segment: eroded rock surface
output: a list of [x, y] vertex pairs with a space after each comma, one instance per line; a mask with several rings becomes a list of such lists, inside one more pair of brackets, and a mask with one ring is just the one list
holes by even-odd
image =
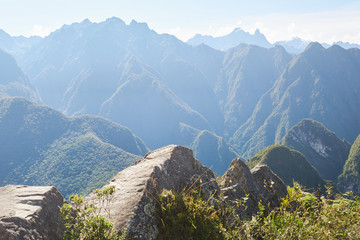
[[[128, 239], [155, 239], [158, 235], [158, 220], [156, 216], [156, 196], [164, 189], [180, 191], [189, 186], [195, 187], [197, 183], [201, 184], [205, 196], [209, 196], [215, 192], [220, 194], [221, 188], [225, 191], [226, 201], [237, 200], [247, 196], [248, 193], [249, 198], [245, 203], [250, 207], [240, 215], [246, 217], [257, 212], [257, 204], [260, 199], [266, 204], [272, 201], [271, 207], [277, 206], [280, 197], [286, 196], [286, 187], [282, 181], [265, 166], [256, 167], [251, 173], [246, 164], [239, 159], [235, 159], [226, 173], [224, 177], [223, 183], [219, 185], [215, 179], [214, 173], [194, 158], [192, 150], [181, 146], [174, 145], [170, 145], [151, 152], [146, 155], [142, 160], [138, 161], [131, 166], [117, 174], [105, 187], [114, 185], [116, 189], [115, 194], [110, 204], [110, 220], [119, 232], [127, 227], [127, 235]], [[87, 196], [87, 201], [96, 201], [96, 196], [94, 193]], [[269, 183], [269, 188], [264, 187], [264, 180]]]
[[59, 210], [64, 203], [64, 199], [55, 187], [47, 186], [34, 186], [12, 185], [8, 185], [4, 187], [0, 187], [0, 239], [13, 240], [36, 240], [40, 239], [53, 240], [63, 239], [64, 227], [63, 222], [61, 218]]
[[257, 213], [259, 200], [261, 200], [263, 204], [272, 208], [279, 206], [279, 199], [285, 197], [287, 193], [286, 185], [284, 184], [282, 180], [271, 171], [267, 165], [259, 165], [250, 170], [246, 164], [241, 159], [237, 158], [232, 161], [232, 162], [229, 168], [224, 175], [221, 184], [222, 190], [229, 204], [238, 204], [239, 206], [240, 200], [244, 207], [238, 207], [238, 213], [241, 218], [248, 218], [252, 215]]
[[[218, 189], [215, 179], [214, 173], [194, 158], [192, 150], [181, 146], [174, 145], [170, 145], [148, 153], [142, 160], [138, 161], [131, 166], [118, 173], [105, 187], [112, 185], [116, 187], [115, 195], [110, 205], [111, 220], [117, 230], [127, 229], [128, 238], [133, 239], [156, 239], [158, 232], [156, 214], [156, 196], [163, 189], [169, 189], [180, 191], [186, 187], [190, 186], [199, 178], [198, 182], [204, 183], [202, 189], [205, 193], [209, 194]], [[90, 194], [86, 199], [90, 201], [96, 199], [95, 194]]]

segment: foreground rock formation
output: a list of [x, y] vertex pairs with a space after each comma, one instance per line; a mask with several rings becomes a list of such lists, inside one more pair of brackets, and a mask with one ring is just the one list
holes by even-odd
[[55, 187], [45, 186], [40, 187], [36, 186], [9, 185], [4, 187], [0, 187], [0, 239], [13, 240], [27, 240], [34, 239], [38, 240], [42, 239], [47, 240], [59, 240], [63, 238], [64, 226], [59, 211], [65, 200]]
[[[201, 184], [201, 188], [206, 196], [223, 191], [225, 196], [224, 200], [230, 203], [234, 200], [242, 199], [248, 196], [249, 201], [246, 201], [247, 208], [245, 213], [239, 215], [242, 217], [247, 217], [257, 212], [257, 204], [260, 199], [266, 205], [269, 203], [271, 207], [275, 207], [279, 202], [279, 198], [286, 196], [286, 187], [282, 181], [265, 166], [257, 166], [251, 173], [247, 166], [239, 159], [235, 159], [228, 170], [225, 174], [222, 182], [218, 183], [213, 172], [194, 158], [192, 150], [181, 146], [170, 145], [148, 153], [144, 158], [126, 169], [118, 173], [105, 187], [113, 185], [116, 187], [115, 195], [110, 204], [110, 211], [111, 221], [117, 230], [127, 229], [127, 237], [130, 239], [156, 239], [159, 232], [158, 227], [158, 220], [156, 216], [156, 196], [164, 189], [180, 191], [187, 187]], [[90, 194], [87, 198], [88, 201], [96, 201], [96, 194]], [[266, 183], [268, 187], [263, 186]]]
[[264, 165], [259, 165], [250, 170], [246, 164], [241, 159], [237, 158], [232, 161], [232, 162], [228, 170], [224, 175], [221, 183], [222, 189], [221, 189], [224, 193], [229, 204], [234, 204], [234, 201], [243, 200], [245, 207], [238, 207], [237, 212], [241, 218], [248, 218], [252, 215], [258, 213], [258, 204], [261, 199], [263, 205], [273, 208], [279, 206], [281, 198], [285, 197], [287, 193], [287, 188], [281, 179], [272, 172], [268, 166]]
[[[251, 172], [243, 161], [237, 158], [233, 161], [225, 174], [220, 180], [216, 180], [214, 173], [194, 158], [192, 150], [181, 146], [170, 145], [148, 153], [143, 159], [136, 162], [131, 166], [118, 173], [105, 187], [113, 185], [116, 189], [109, 206], [110, 214], [109, 220], [113, 223], [117, 231], [127, 229], [127, 239], [156, 239], [159, 234], [159, 219], [157, 215], [157, 196], [164, 189], [179, 191], [200, 188], [205, 197], [216, 196], [222, 201], [235, 206], [240, 218], [247, 218], [254, 214], [258, 211], [258, 203], [261, 199], [263, 204], [272, 208], [278, 206], [280, 198], [286, 196], [286, 186], [266, 165], [256, 166]], [[64, 200], [60, 193], [53, 187], [37, 187], [8, 185], [0, 188], [0, 239], [15, 240], [26, 239], [46, 239], [55, 240], [62, 239], [64, 231], [64, 225], [59, 212]], [[86, 197], [86, 201], [97, 202], [97, 195], [93, 193]], [[235, 204], [239, 200], [244, 201], [244, 205]]]

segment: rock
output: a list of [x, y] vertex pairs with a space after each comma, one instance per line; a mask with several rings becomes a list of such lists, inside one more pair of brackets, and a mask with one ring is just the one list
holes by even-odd
[[55, 187], [47, 186], [35, 186], [13, 185], [8, 185], [4, 187], [0, 187], [0, 239], [15, 240], [41, 239], [52, 240], [63, 239], [64, 225], [59, 210], [65, 202], [65, 200]]
[[[219, 190], [214, 174], [209, 168], [205, 167], [197, 160], [193, 156], [192, 150], [181, 146], [174, 145], [170, 145], [148, 153], [142, 160], [136, 162], [131, 166], [118, 173], [105, 187], [113, 185], [116, 187], [115, 194], [109, 206], [111, 219], [110, 220], [118, 231], [127, 228], [127, 238], [132, 239], [156, 239], [158, 233], [156, 213], [156, 196], [164, 189], [180, 191], [186, 187], [195, 186], [194, 182], [198, 183], [202, 183], [202, 189], [206, 195], [210, 196], [215, 191]], [[89, 201], [96, 201], [96, 195], [93, 193], [86, 198]]]
[[[127, 228], [127, 239], [156, 239], [159, 232], [158, 228], [159, 224], [156, 212], [156, 207], [157, 195], [164, 189], [171, 190], [179, 192], [185, 188], [195, 188], [200, 185], [204, 195], [207, 199], [211, 194], [220, 197], [220, 186], [225, 194], [225, 200], [234, 205], [232, 201], [241, 199], [245, 197], [249, 194], [249, 198], [246, 202], [248, 207], [246, 211], [240, 215], [244, 217], [248, 217], [257, 212], [258, 201], [262, 200], [264, 204], [269, 204], [270, 208], [279, 205], [279, 198], [286, 196], [286, 187], [282, 181], [275, 175], [270, 170], [267, 166], [260, 166], [256, 168], [251, 172], [244, 162], [239, 159], [235, 159], [226, 173], [220, 185], [215, 179], [215, 175], [209, 168], [205, 167], [197, 160], [193, 156], [192, 150], [181, 146], [174, 145], [170, 145], [148, 153], [143, 159], [136, 162], [131, 166], [118, 173], [104, 188], [112, 185], [115, 186], [115, 193], [109, 205], [110, 215], [110, 221], [114, 224], [116, 231], [121, 231]], [[85, 199], [90, 202], [97, 202], [96, 194], [92, 193]], [[237, 206], [239, 213], [245, 210]], [[264, 179], [269, 187], [264, 187]]]
[[[269, 205], [270, 209], [277, 207], [280, 203], [279, 199], [285, 197], [287, 193], [286, 186], [281, 179], [277, 176], [265, 165], [259, 165], [250, 170], [246, 164], [241, 159], [237, 158], [232, 161], [232, 162], [229, 168], [224, 175], [221, 184], [221, 189], [224, 193], [226, 202], [232, 205], [238, 205], [237, 212], [240, 218], [249, 218], [258, 212], [258, 204], [260, 199], [265, 206]], [[239, 199], [243, 203], [239, 205]]]

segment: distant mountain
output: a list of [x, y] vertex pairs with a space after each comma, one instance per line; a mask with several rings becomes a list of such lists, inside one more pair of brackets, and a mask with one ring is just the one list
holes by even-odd
[[24, 75], [23, 71], [20, 69], [15, 60], [11, 55], [1, 50], [0, 51], [0, 98], [6, 96], [21, 96], [35, 101], [40, 102], [40, 98], [36, 90], [30, 82], [28, 78]]
[[[283, 46], [286, 50], [288, 52], [292, 54], [298, 54], [302, 53], [311, 42], [311, 41], [304, 40], [297, 37], [291, 40], [285, 41], [279, 41], [274, 43], [273, 45], [279, 45]], [[325, 48], [328, 48], [332, 46], [332, 45], [336, 45], [340, 46], [345, 49], [356, 48], [360, 48], [360, 45], [358, 44], [351, 43], [347, 42], [338, 41], [331, 44], [324, 43], [320, 44]]]
[[65, 197], [75, 193], [88, 193], [94, 189], [100, 187], [104, 184], [119, 171], [127, 167], [147, 153], [148, 149], [140, 139], [132, 134], [129, 129], [99, 117], [86, 116], [69, 118], [50, 108], [33, 103], [23, 98], [1, 98], [0, 104], [0, 185], [13, 184], [42, 185], [55, 185]]
[[316, 168], [322, 178], [336, 182], [338, 177], [342, 171], [344, 165], [349, 153], [351, 145], [344, 140], [340, 140], [334, 133], [329, 130], [322, 124], [316, 121], [309, 119], [304, 119], [289, 130], [280, 143], [298, 151], [305, 155], [306, 159]]
[[297, 151], [281, 145], [272, 145], [260, 151], [253, 157], [246, 162], [250, 169], [259, 164], [264, 164], [270, 167], [271, 170], [284, 181], [285, 184], [292, 186], [294, 180], [309, 189], [316, 190], [320, 186], [324, 191], [326, 183], [320, 176], [316, 169], [307, 161], [304, 155]]
[[342, 191], [344, 192], [353, 191], [354, 194], [359, 195], [360, 195], [360, 174], [359, 176], [360, 170], [360, 134], [356, 139], [351, 147], [350, 153], [346, 161], [341, 175], [339, 176], [338, 181], [338, 188]]
[[17, 57], [25, 52], [29, 50], [42, 39], [41, 37], [37, 36], [26, 37], [22, 36], [13, 37], [4, 31], [0, 29], [0, 50], [6, 51], [7, 52], [16, 58]]
[[219, 175], [223, 175], [228, 168], [232, 160], [239, 157], [239, 155], [228, 143], [224, 138], [219, 136], [214, 133], [207, 130], [199, 130], [184, 124], [181, 124], [181, 131], [180, 144], [181, 144], [190, 148], [193, 150], [195, 158], [199, 160], [206, 166], [212, 169], [215, 173]]
[[360, 86], [360, 49], [351, 49], [347, 50], [335, 45], [327, 49], [323, 48], [319, 43], [311, 43], [304, 52], [293, 59], [288, 65], [270, 90], [261, 97], [252, 115], [245, 124], [239, 127], [233, 136], [231, 142], [236, 149], [245, 157], [250, 157], [263, 148], [274, 143], [279, 143], [289, 129], [304, 118], [311, 118], [324, 124], [335, 132], [337, 136], [345, 139], [352, 143], [360, 131], [360, 113], [358, 110], [360, 107], [360, 96], [359, 92]]
[[274, 43], [274, 45], [278, 45], [283, 46], [286, 50], [288, 52], [294, 54], [298, 54], [302, 53], [311, 42], [309, 41], [304, 40], [297, 37], [291, 40], [287, 41], [279, 41]]
[[267, 48], [271, 47], [271, 44], [267, 40], [265, 36], [257, 29], [254, 34], [249, 34], [251, 33], [246, 32], [239, 28], [235, 28], [232, 32], [227, 35], [219, 37], [214, 37], [207, 35], [196, 34], [195, 36], [187, 41], [188, 44], [195, 46], [202, 44], [205, 44], [215, 49], [225, 51], [238, 45], [242, 43], [244, 44], [255, 45]]
[[227, 51], [224, 58], [223, 65], [217, 83], [215, 90], [224, 114], [225, 136], [228, 137], [232, 135], [241, 124], [245, 123], [252, 113], [257, 103], [262, 95], [271, 88], [284, 69], [292, 58], [282, 47], [278, 46], [268, 49], [256, 46], [242, 44]]
[[20, 63], [32, 82], [38, 89], [45, 104], [62, 111], [69, 115], [90, 114], [101, 115], [119, 123], [127, 126], [145, 141], [150, 148], [157, 148], [167, 144], [176, 143], [181, 122], [199, 129], [207, 129], [222, 135], [223, 127], [223, 118], [213, 89], [218, 71], [220, 70], [223, 53], [207, 47], [201, 46], [194, 48], [167, 34], [159, 34], [149, 29], [146, 24], [133, 21], [127, 26], [121, 19], [113, 18], [101, 23], [91, 23], [88, 19], [82, 22], [64, 26], [47, 37], [21, 57]]

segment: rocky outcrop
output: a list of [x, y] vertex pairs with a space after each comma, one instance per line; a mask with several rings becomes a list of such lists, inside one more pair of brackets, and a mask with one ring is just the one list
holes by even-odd
[[237, 211], [241, 219], [242, 218], [247, 218], [258, 212], [258, 204], [261, 199], [263, 205], [273, 208], [279, 205], [279, 199], [286, 196], [287, 192], [286, 186], [280, 178], [272, 172], [268, 166], [264, 165], [258, 165], [251, 170], [248, 167], [241, 159], [237, 158], [232, 161], [232, 162], [229, 168], [224, 175], [221, 184], [225, 199], [228, 203], [234, 205], [235, 203], [238, 207]]
[[[189, 186], [199, 178], [199, 182], [205, 183], [202, 189], [209, 194], [218, 189], [213, 172], [203, 165], [193, 157], [192, 150], [181, 146], [170, 145], [148, 153], [143, 159], [134, 163], [133, 165], [118, 173], [105, 187], [112, 185], [116, 188], [115, 195], [109, 207], [110, 211], [111, 220], [117, 230], [121, 230], [127, 227], [127, 234], [130, 239], [155, 239], [158, 233], [157, 222], [155, 210], [156, 196], [162, 189], [170, 189], [179, 191]], [[90, 194], [87, 198], [88, 201], [96, 200], [96, 194]]]
[[[221, 189], [224, 191], [226, 201], [238, 200], [244, 198], [249, 194], [246, 203], [249, 207], [242, 216], [246, 217], [257, 212], [257, 204], [260, 199], [265, 204], [269, 203], [272, 207], [277, 205], [280, 197], [286, 196], [286, 187], [282, 181], [265, 166], [256, 167], [251, 173], [247, 166], [239, 159], [235, 159], [226, 173], [223, 182], [220, 184], [216, 181], [214, 173], [194, 158], [192, 150], [181, 146], [174, 145], [170, 145], [148, 153], [142, 160], [136, 162], [131, 166], [120, 172], [104, 187], [115, 186], [116, 190], [112, 200], [109, 206], [110, 214], [110, 220], [118, 231], [127, 228], [127, 237], [130, 239], [156, 239], [159, 232], [158, 227], [158, 220], [156, 216], [156, 196], [164, 189], [179, 191], [189, 187], [196, 187], [201, 184], [201, 188], [206, 197], [216, 193], [220, 193]], [[96, 194], [92, 193], [87, 198], [88, 201], [96, 201]], [[264, 187], [265, 181], [269, 187]]]
[[42, 239], [47, 240], [53, 240], [62, 239], [64, 230], [64, 226], [59, 211], [65, 200], [55, 187], [45, 186], [40, 186], [9, 185], [4, 187], [0, 187], [0, 239], [13, 240], [38, 240]]

